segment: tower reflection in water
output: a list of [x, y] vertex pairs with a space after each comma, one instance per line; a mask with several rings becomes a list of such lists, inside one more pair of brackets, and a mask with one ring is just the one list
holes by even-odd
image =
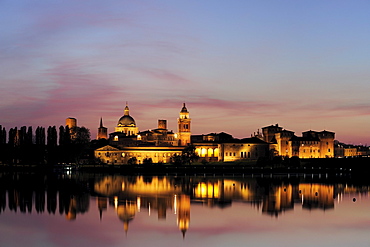
[[101, 221], [104, 217], [104, 212], [111, 207], [116, 211], [117, 216], [123, 223], [123, 228], [126, 234], [129, 230], [129, 225], [144, 207], [149, 214], [156, 212], [159, 220], [166, 220], [168, 211], [176, 215], [176, 221], [178, 229], [184, 237], [190, 226], [191, 204], [222, 208], [231, 207], [233, 202], [240, 202], [248, 204], [263, 214], [279, 217], [282, 212], [292, 210], [296, 207], [309, 210], [316, 209], [325, 210], [334, 209], [336, 199], [339, 204], [343, 195], [357, 193], [367, 195], [369, 191], [369, 186], [349, 186], [345, 184], [325, 184], [324, 181], [308, 182], [300, 178], [293, 181], [288, 181], [283, 179], [251, 178], [178, 177], [138, 176], [107, 176], [101, 177], [94, 175], [85, 175], [74, 178], [67, 178], [63, 177], [53, 178], [47, 176], [39, 177], [32, 175], [7, 175], [0, 176], [0, 213], [5, 210], [8, 202], [9, 211], [31, 212], [35, 209], [38, 214], [46, 211], [50, 214], [55, 214], [57, 210], [69, 220], [76, 220], [78, 215], [89, 211], [91, 198], [96, 198], [96, 207], [99, 211]]
[[190, 218], [190, 196], [183, 193], [182, 187], [177, 185], [173, 179], [169, 179], [166, 177], [145, 177], [141, 176], [133, 178], [125, 177], [106, 177], [94, 184], [95, 193], [99, 194], [98, 201], [99, 212], [102, 219], [102, 212], [106, 209], [108, 199], [113, 204], [119, 218], [123, 222], [125, 232], [127, 233], [129, 227], [129, 223], [135, 218], [136, 213], [140, 212], [141, 207], [148, 209], [149, 215], [153, 209], [158, 212], [158, 220], [166, 219], [167, 210], [172, 210], [177, 216], [177, 224], [184, 237], [189, 226]]

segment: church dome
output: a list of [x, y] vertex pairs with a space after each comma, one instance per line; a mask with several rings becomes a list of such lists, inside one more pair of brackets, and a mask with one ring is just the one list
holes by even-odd
[[117, 126], [125, 126], [136, 127], [136, 125], [135, 121], [132, 117], [128, 115], [125, 115], [121, 117], [118, 122]]
[[129, 114], [129, 109], [127, 105], [126, 106], [124, 110], [124, 115], [120, 118], [118, 122], [117, 127], [136, 127], [136, 125], [135, 121]]

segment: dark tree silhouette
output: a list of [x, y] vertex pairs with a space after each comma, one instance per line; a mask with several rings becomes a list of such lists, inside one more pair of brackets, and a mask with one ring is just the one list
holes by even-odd
[[181, 155], [176, 155], [171, 158], [171, 163], [178, 165], [184, 165], [188, 164], [189, 165], [195, 161], [196, 161], [200, 158], [199, 157], [195, 152], [195, 146], [191, 145], [190, 145], [186, 147], [185, 147]]

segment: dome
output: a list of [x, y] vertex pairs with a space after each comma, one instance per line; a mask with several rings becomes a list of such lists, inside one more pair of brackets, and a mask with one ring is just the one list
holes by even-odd
[[125, 115], [121, 117], [118, 122], [117, 126], [125, 126], [136, 127], [136, 125], [135, 121], [132, 117], [128, 115]]

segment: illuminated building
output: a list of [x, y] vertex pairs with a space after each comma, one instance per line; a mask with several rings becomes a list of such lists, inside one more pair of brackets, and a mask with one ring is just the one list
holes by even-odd
[[123, 133], [127, 136], [137, 135], [138, 131], [138, 126], [137, 128], [136, 123], [133, 117], [130, 116], [129, 112], [129, 108], [127, 104], [126, 105], [124, 109], [124, 114], [119, 120], [115, 129], [115, 132], [117, 132]]
[[173, 156], [182, 154], [184, 147], [190, 144], [191, 129], [190, 126], [191, 120], [189, 117], [189, 113], [184, 102], [184, 104], [180, 112], [180, 117], [178, 120], [178, 133], [175, 133], [167, 129], [167, 120], [158, 120], [158, 128], [156, 129], [139, 132], [135, 120], [129, 113], [129, 109], [127, 105], [124, 110], [124, 115], [119, 119], [114, 132], [109, 134], [109, 145], [103, 147], [95, 150], [95, 157], [99, 159], [101, 162], [119, 165], [131, 163], [141, 164], [147, 161], [155, 163], [168, 163]]
[[152, 143], [156, 146], [179, 146], [179, 142], [178, 135], [179, 134], [173, 133], [172, 129], [170, 132], [167, 128], [167, 121], [165, 120], [158, 120], [158, 128], [156, 129], [139, 132], [138, 136], [138, 140], [140, 140], [143, 142]]
[[[226, 133], [213, 133], [206, 135], [197, 135], [191, 136], [191, 120], [187, 109], [184, 103], [177, 120], [178, 124], [178, 132], [176, 133], [167, 129], [167, 121], [162, 119], [158, 121], [158, 128], [139, 132], [135, 120], [129, 113], [128, 104], [124, 110], [124, 114], [119, 120], [114, 132], [109, 135], [109, 145], [95, 150], [95, 157], [106, 163], [121, 165], [122, 164], [141, 164], [145, 162], [154, 163], [168, 163], [174, 155], [181, 155], [185, 146], [192, 144], [195, 148], [195, 152], [199, 156], [201, 161], [212, 162], [219, 161], [224, 162], [256, 160], [260, 158], [271, 158], [275, 156], [291, 157], [296, 156], [300, 158], [330, 158], [334, 157], [334, 139], [335, 133], [327, 131], [309, 131], [303, 132], [301, 137], [296, 136], [293, 131], [286, 130], [277, 124], [261, 128], [262, 132], [259, 131], [249, 138], [237, 139]], [[101, 124], [99, 130], [102, 128], [102, 121]]]
[[261, 157], [268, 157], [268, 144], [265, 142], [255, 137], [248, 138], [227, 142], [221, 143], [218, 145], [220, 151], [219, 160], [225, 161], [248, 160], [256, 160]]
[[357, 148], [355, 147], [345, 147], [344, 150], [344, 157], [354, 157], [358, 155]]
[[107, 132], [107, 128], [103, 126], [103, 121], [101, 117], [100, 123], [100, 127], [98, 129], [97, 140], [103, 139], [107, 139], [108, 137]]
[[139, 164], [143, 164], [146, 160], [150, 159], [154, 163], [169, 163], [171, 158], [176, 155], [181, 155], [182, 153], [183, 147], [155, 147], [151, 146], [147, 147], [130, 147], [116, 148], [108, 145], [101, 148], [95, 150], [95, 157], [100, 159], [100, 161], [109, 164], [114, 164], [118, 165], [127, 164], [130, 159], [136, 161], [133, 163]]
[[194, 140], [193, 144], [196, 148], [195, 152], [197, 153], [201, 160], [212, 161], [224, 161], [251, 160], [255, 160], [261, 157], [267, 157], [269, 154], [269, 144], [262, 140], [256, 137], [247, 138], [241, 139], [236, 139], [231, 137], [233, 136], [223, 133], [219, 134], [223, 136], [227, 135], [230, 137], [224, 138], [217, 138], [217, 134], [204, 135], [202, 141], [199, 140], [199, 137], [192, 139]]
[[76, 118], [72, 118], [70, 117], [66, 119], [66, 125], [69, 129], [71, 137], [71, 139], [75, 139], [76, 138], [77, 120]]
[[263, 139], [270, 144], [270, 148], [271, 152], [275, 153], [280, 156], [289, 157], [296, 156], [300, 158], [330, 158], [334, 157], [334, 139], [335, 133], [323, 130], [319, 132], [310, 130], [302, 133], [302, 137], [295, 136], [294, 132], [284, 129], [277, 124], [262, 128], [263, 134]]
[[77, 126], [77, 120], [76, 118], [72, 118], [70, 117], [66, 119], [66, 126], [70, 127], [68, 128], [71, 129], [76, 128]]
[[335, 151], [335, 156], [338, 157], [342, 158], [343, 157], [370, 157], [370, 147], [361, 145], [357, 145], [347, 144], [341, 143], [337, 141], [336, 140], [334, 145]]
[[180, 112], [180, 116], [178, 119], [178, 125], [179, 145], [182, 146], [186, 146], [190, 144], [191, 140], [191, 127], [190, 129], [191, 120], [189, 117], [189, 113], [184, 103], [182, 108]]

